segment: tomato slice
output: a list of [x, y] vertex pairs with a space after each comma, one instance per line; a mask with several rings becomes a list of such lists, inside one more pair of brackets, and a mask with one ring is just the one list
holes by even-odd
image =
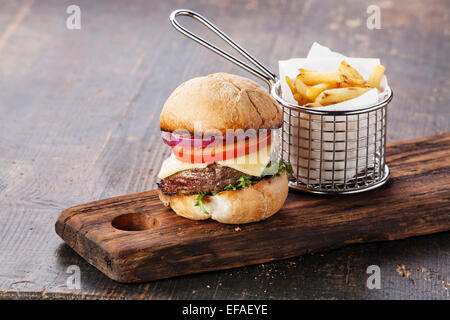
[[203, 148], [188, 147], [184, 145], [180, 145], [172, 146], [172, 149], [176, 158], [182, 162], [193, 163], [209, 163], [227, 160], [247, 155], [267, 147], [271, 145], [271, 131], [266, 132], [249, 137], [230, 137], [220, 140], [216, 143], [212, 143]]

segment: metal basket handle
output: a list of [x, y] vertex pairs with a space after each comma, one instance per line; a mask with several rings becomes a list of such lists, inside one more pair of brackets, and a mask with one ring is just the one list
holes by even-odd
[[[193, 11], [185, 9], [180, 9], [172, 12], [170, 16], [170, 21], [175, 28], [181, 33], [221, 56], [256, 76], [267, 82], [267, 83], [271, 89], [273, 84], [277, 81], [276, 75], [234, 41], [230, 37], [201, 15]], [[182, 26], [180, 24], [175, 18], [182, 15], [192, 17], [200, 22], [216, 34], [252, 63], [257, 69], [231, 55], [188, 30]]]

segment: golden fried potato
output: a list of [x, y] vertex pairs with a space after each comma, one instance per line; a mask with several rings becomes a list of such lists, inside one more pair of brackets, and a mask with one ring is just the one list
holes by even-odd
[[311, 102], [313, 103], [308, 103], [303, 106], [306, 107], [313, 108], [316, 107], [323, 107], [322, 105], [316, 102]]
[[325, 106], [341, 102], [355, 98], [370, 90], [372, 88], [350, 87], [340, 88], [324, 90], [316, 99], [315, 102]]
[[338, 68], [338, 72], [325, 72], [308, 70], [302, 68], [298, 69], [300, 73], [293, 80], [286, 76], [286, 81], [295, 99], [300, 106], [314, 107], [325, 106], [341, 102], [355, 98], [368, 91], [372, 88], [379, 88], [382, 77], [383, 78], [385, 67], [381, 65], [376, 66], [372, 71], [367, 82], [358, 71], [344, 60], [342, 60]]
[[306, 92], [306, 96], [309, 101], [314, 101], [319, 94], [323, 91], [328, 89], [333, 88], [333, 84], [325, 83], [319, 83], [319, 84], [312, 86], [309, 87]]
[[383, 77], [385, 71], [385, 67], [381, 65], [378, 65], [374, 67], [370, 74], [368, 82], [369, 86], [375, 88], [380, 89], [380, 83]]
[[299, 93], [302, 97], [306, 98], [306, 94], [308, 89], [308, 86], [303, 82], [301, 78], [297, 77], [294, 82], [294, 86], [298, 94]]
[[368, 83], [364, 80], [352, 78], [347, 77], [346, 75], [342, 75], [343, 79], [343, 81], [339, 83], [338, 82], [338, 86], [343, 88], [348, 87], [365, 87], [367, 84]]
[[309, 72], [304, 72], [300, 73], [297, 77], [297, 79], [299, 78], [307, 85], [316, 85], [322, 83], [327, 83], [332, 84], [337, 86], [337, 85], [345, 80], [342, 74], [338, 72], [321, 72], [307, 71]]
[[338, 69], [339, 73], [340, 72], [348, 78], [351, 79], [359, 80], [363, 82], [365, 82], [364, 78], [361, 75], [357, 70], [350, 65], [344, 60], [343, 60], [339, 66]]
[[286, 77], [286, 82], [288, 85], [293, 95], [295, 94], [295, 90], [292, 83], [291, 79], [287, 76]]

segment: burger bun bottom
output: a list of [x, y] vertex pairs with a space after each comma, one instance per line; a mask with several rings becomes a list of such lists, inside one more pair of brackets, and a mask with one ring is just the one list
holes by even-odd
[[241, 224], [254, 222], [267, 219], [281, 209], [288, 195], [288, 178], [284, 171], [281, 175], [263, 179], [256, 184], [237, 190], [224, 191], [214, 196], [205, 196], [202, 201], [205, 208], [208, 211], [209, 215], [202, 212], [199, 206], [195, 206], [197, 195], [169, 195], [163, 194], [159, 189], [159, 197], [166, 207], [170, 207], [177, 214], [186, 218], [194, 220], [204, 220], [210, 218], [219, 222], [229, 224]]

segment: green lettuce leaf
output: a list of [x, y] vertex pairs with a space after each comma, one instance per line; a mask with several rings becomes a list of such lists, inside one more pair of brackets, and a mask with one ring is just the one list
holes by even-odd
[[209, 213], [204, 206], [202, 200], [206, 193], [202, 192], [200, 192], [197, 197], [196, 201], [195, 206], [199, 206], [200, 209], [204, 214], [209, 215]]
[[214, 196], [223, 191], [228, 191], [232, 190], [234, 191], [239, 189], [244, 188], [257, 183], [266, 177], [271, 176], [279, 176], [285, 171], [289, 177], [293, 172], [292, 166], [287, 162], [282, 160], [277, 163], [275, 162], [270, 162], [267, 166], [263, 173], [260, 177], [251, 177], [243, 175], [238, 180], [237, 184], [230, 184], [226, 186], [223, 190], [219, 191], [215, 190], [208, 193], [202, 192], [198, 193], [196, 201], [195, 206], [199, 206], [200, 210], [205, 214], [210, 215], [204, 206], [202, 201], [205, 196]]

